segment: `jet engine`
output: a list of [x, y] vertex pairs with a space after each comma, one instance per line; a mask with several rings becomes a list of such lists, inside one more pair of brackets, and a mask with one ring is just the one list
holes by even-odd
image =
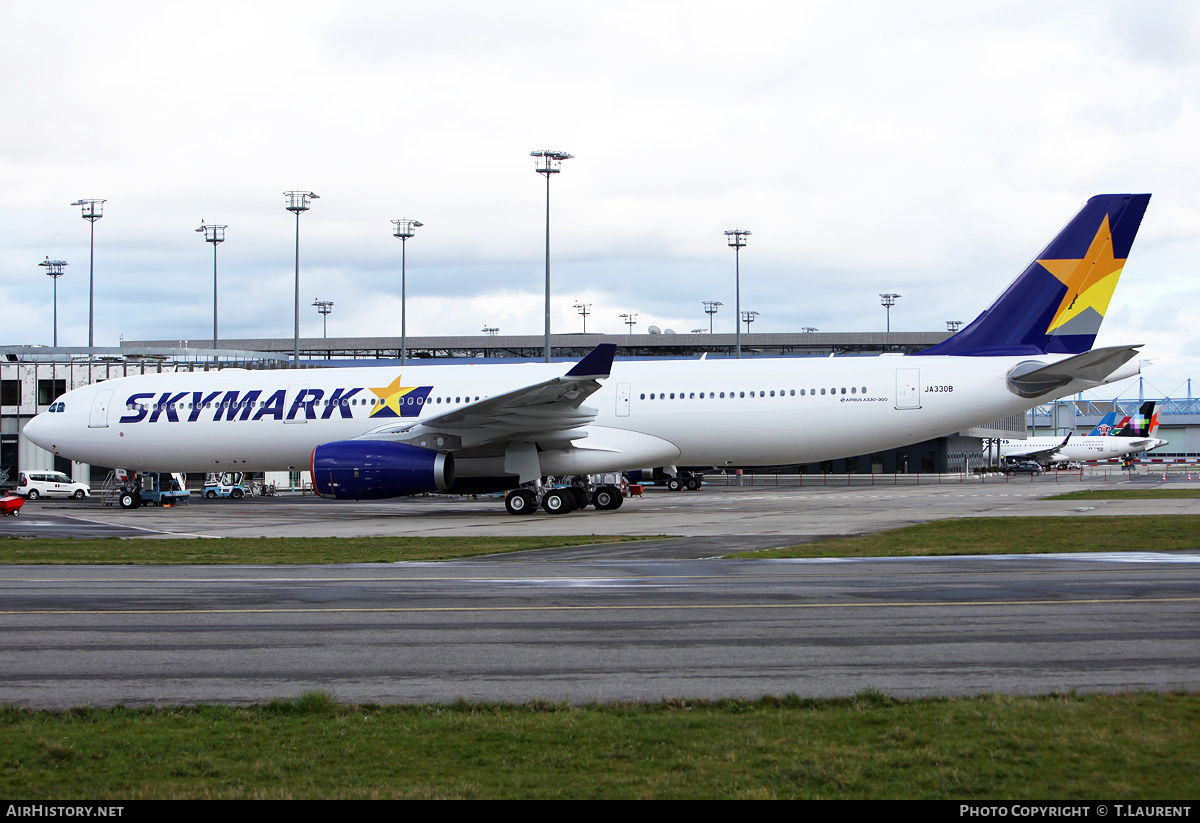
[[447, 490], [454, 482], [454, 460], [451, 454], [401, 443], [373, 440], [347, 440], [323, 444], [314, 449], [310, 462], [315, 492], [322, 497], [360, 500], [388, 498]]

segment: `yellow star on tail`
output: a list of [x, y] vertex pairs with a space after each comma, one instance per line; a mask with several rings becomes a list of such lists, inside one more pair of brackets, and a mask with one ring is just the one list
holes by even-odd
[[1113, 258], [1110, 224], [1106, 214], [1085, 256], [1078, 259], [1045, 259], [1037, 261], [1066, 286], [1068, 290], [1047, 330], [1051, 331], [1060, 327], [1089, 307], [1093, 308], [1100, 316], [1104, 316], [1126, 260]]

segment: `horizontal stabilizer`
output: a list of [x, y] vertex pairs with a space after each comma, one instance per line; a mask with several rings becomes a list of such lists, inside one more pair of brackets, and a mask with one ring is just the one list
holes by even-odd
[[1114, 373], [1137, 355], [1139, 346], [1119, 346], [1095, 349], [1058, 362], [1047, 365], [1031, 361], [1018, 365], [1008, 374], [1008, 385], [1010, 390], [1022, 397], [1031, 398], [1039, 397], [1077, 381], [1099, 385], [1109, 382]]

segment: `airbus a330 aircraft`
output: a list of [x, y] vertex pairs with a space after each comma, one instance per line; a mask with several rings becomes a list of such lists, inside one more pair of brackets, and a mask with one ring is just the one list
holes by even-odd
[[1058, 463], [1113, 459], [1154, 449], [1169, 443], [1155, 437], [1158, 426], [1158, 419], [1154, 400], [1143, 403], [1138, 414], [1130, 418], [1124, 427], [1110, 435], [1104, 436], [1035, 437], [1024, 440], [1001, 440], [999, 449], [1001, 458], [1022, 458], [1036, 461], [1045, 465]]
[[1041, 402], [1138, 374], [1136, 345], [1091, 349], [1149, 200], [1149, 194], [1094, 196], [994, 303], [965, 328], [941, 343], [912, 356], [613, 362], [615, 346], [603, 343], [568, 370], [556, 364], [418, 366], [260, 372], [235, 370], [126, 377], [72, 390], [27, 424], [25, 436], [52, 453], [87, 463], [143, 471], [310, 470], [317, 493], [334, 498], [377, 499], [431, 492], [510, 491], [505, 501], [511, 512], [568, 511], [589, 500], [599, 508], [617, 508], [621, 498], [611, 486], [539, 494], [541, 477], [587, 475], [653, 466], [677, 476], [679, 467], [714, 467], [803, 463], [883, 450], [951, 433], [1023, 411]]

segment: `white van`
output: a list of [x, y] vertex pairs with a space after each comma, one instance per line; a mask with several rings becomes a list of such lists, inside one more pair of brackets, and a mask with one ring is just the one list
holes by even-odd
[[15, 490], [16, 494], [21, 495], [32, 501], [44, 496], [70, 497], [80, 500], [90, 496], [90, 487], [86, 484], [74, 482], [64, 473], [55, 471], [47, 472], [27, 472], [21, 471], [18, 476], [18, 485]]

